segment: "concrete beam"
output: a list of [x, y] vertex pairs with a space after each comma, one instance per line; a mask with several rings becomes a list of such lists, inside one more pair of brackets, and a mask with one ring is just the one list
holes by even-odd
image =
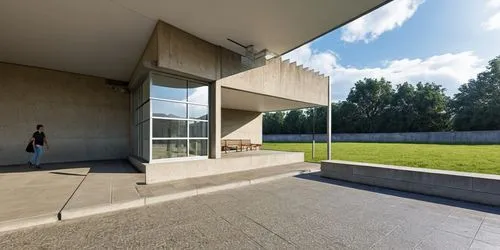
[[326, 106], [329, 100], [325, 94], [328, 90], [329, 81], [327, 77], [323, 77], [316, 73], [304, 70], [301, 66], [297, 66], [296, 63], [291, 63], [287, 60], [283, 61], [279, 58], [268, 60], [266, 65], [252, 69], [218, 80], [223, 87], [253, 93], [282, 98], [289, 100], [297, 101], [314, 105], [319, 105]]

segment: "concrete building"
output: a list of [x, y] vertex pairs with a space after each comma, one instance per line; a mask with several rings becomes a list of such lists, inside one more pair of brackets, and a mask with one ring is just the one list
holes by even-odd
[[330, 96], [329, 78], [310, 69], [282, 60], [279, 56], [388, 2], [383, 0], [344, 1], [340, 0], [318, 0], [313, 3], [295, 0], [259, 1], [248, 2], [229, 0], [201, 1], [140, 1], [126, 0], [104, 1], [93, 0], [73, 2], [53, 0], [42, 3], [34, 0], [19, 1], [7, 0], [0, 3], [0, 136], [0, 165], [24, 164], [28, 158], [24, 148], [37, 123], [45, 124], [52, 150], [44, 156], [44, 162], [63, 162], [128, 158], [139, 170], [146, 172], [147, 183], [250, 169], [303, 160], [303, 156], [295, 154], [245, 154], [221, 157], [221, 141], [225, 139], [247, 139], [256, 144], [262, 143], [262, 112], [328, 105]]

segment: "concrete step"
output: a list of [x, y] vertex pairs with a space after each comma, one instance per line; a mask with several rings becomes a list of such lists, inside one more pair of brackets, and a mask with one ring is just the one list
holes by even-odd
[[[95, 204], [93, 199], [89, 200], [89, 206], [85, 205], [82, 200], [78, 202], [79, 206], [71, 206], [63, 209], [60, 214], [60, 220], [66, 220], [73, 219], [92, 215], [105, 213], [155, 204], [194, 196], [223, 190], [241, 187], [250, 185], [313, 172], [319, 172], [320, 164], [306, 163], [296, 163], [233, 173], [180, 180], [156, 184], [142, 185], [135, 183], [130, 183], [136, 187], [138, 198], [133, 198], [112, 203], [108, 202], [104, 202], [101, 204]], [[115, 189], [113, 195], [117, 195], [124, 190]]]

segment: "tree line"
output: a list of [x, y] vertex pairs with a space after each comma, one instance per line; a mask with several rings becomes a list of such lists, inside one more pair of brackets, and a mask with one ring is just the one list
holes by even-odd
[[[458, 93], [451, 98], [445, 95], [445, 90], [442, 86], [435, 83], [420, 83], [412, 84], [407, 82], [394, 86], [383, 78], [379, 79], [367, 78], [356, 82], [345, 101], [332, 103], [332, 132], [337, 133], [409, 132], [467, 131], [482, 130], [500, 130], [500, 55], [489, 62], [485, 71], [478, 74], [475, 79], [470, 80], [459, 88]], [[264, 114], [263, 121], [263, 134], [287, 134], [326, 133], [326, 127], [327, 107], [318, 107], [304, 110], [293, 110], [285, 112], [273, 112]]]

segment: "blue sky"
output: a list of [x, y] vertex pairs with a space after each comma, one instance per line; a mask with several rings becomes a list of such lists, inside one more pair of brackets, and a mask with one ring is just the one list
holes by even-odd
[[413, 83], [420, 81], [435, 82], [444, 86], [450, 96], [457, 92], [458, 87], [484, 69], [488, 61], [500, 54], [500, 0], [395, 0], [383, 7], [351, 23], [291, 52], [284, 57], [313, 68], [331, 76], [333, 87], [333, 100], [344, 100], [354, 82], [365, 77], [384, 77], [396, 84], [406, 81]]

